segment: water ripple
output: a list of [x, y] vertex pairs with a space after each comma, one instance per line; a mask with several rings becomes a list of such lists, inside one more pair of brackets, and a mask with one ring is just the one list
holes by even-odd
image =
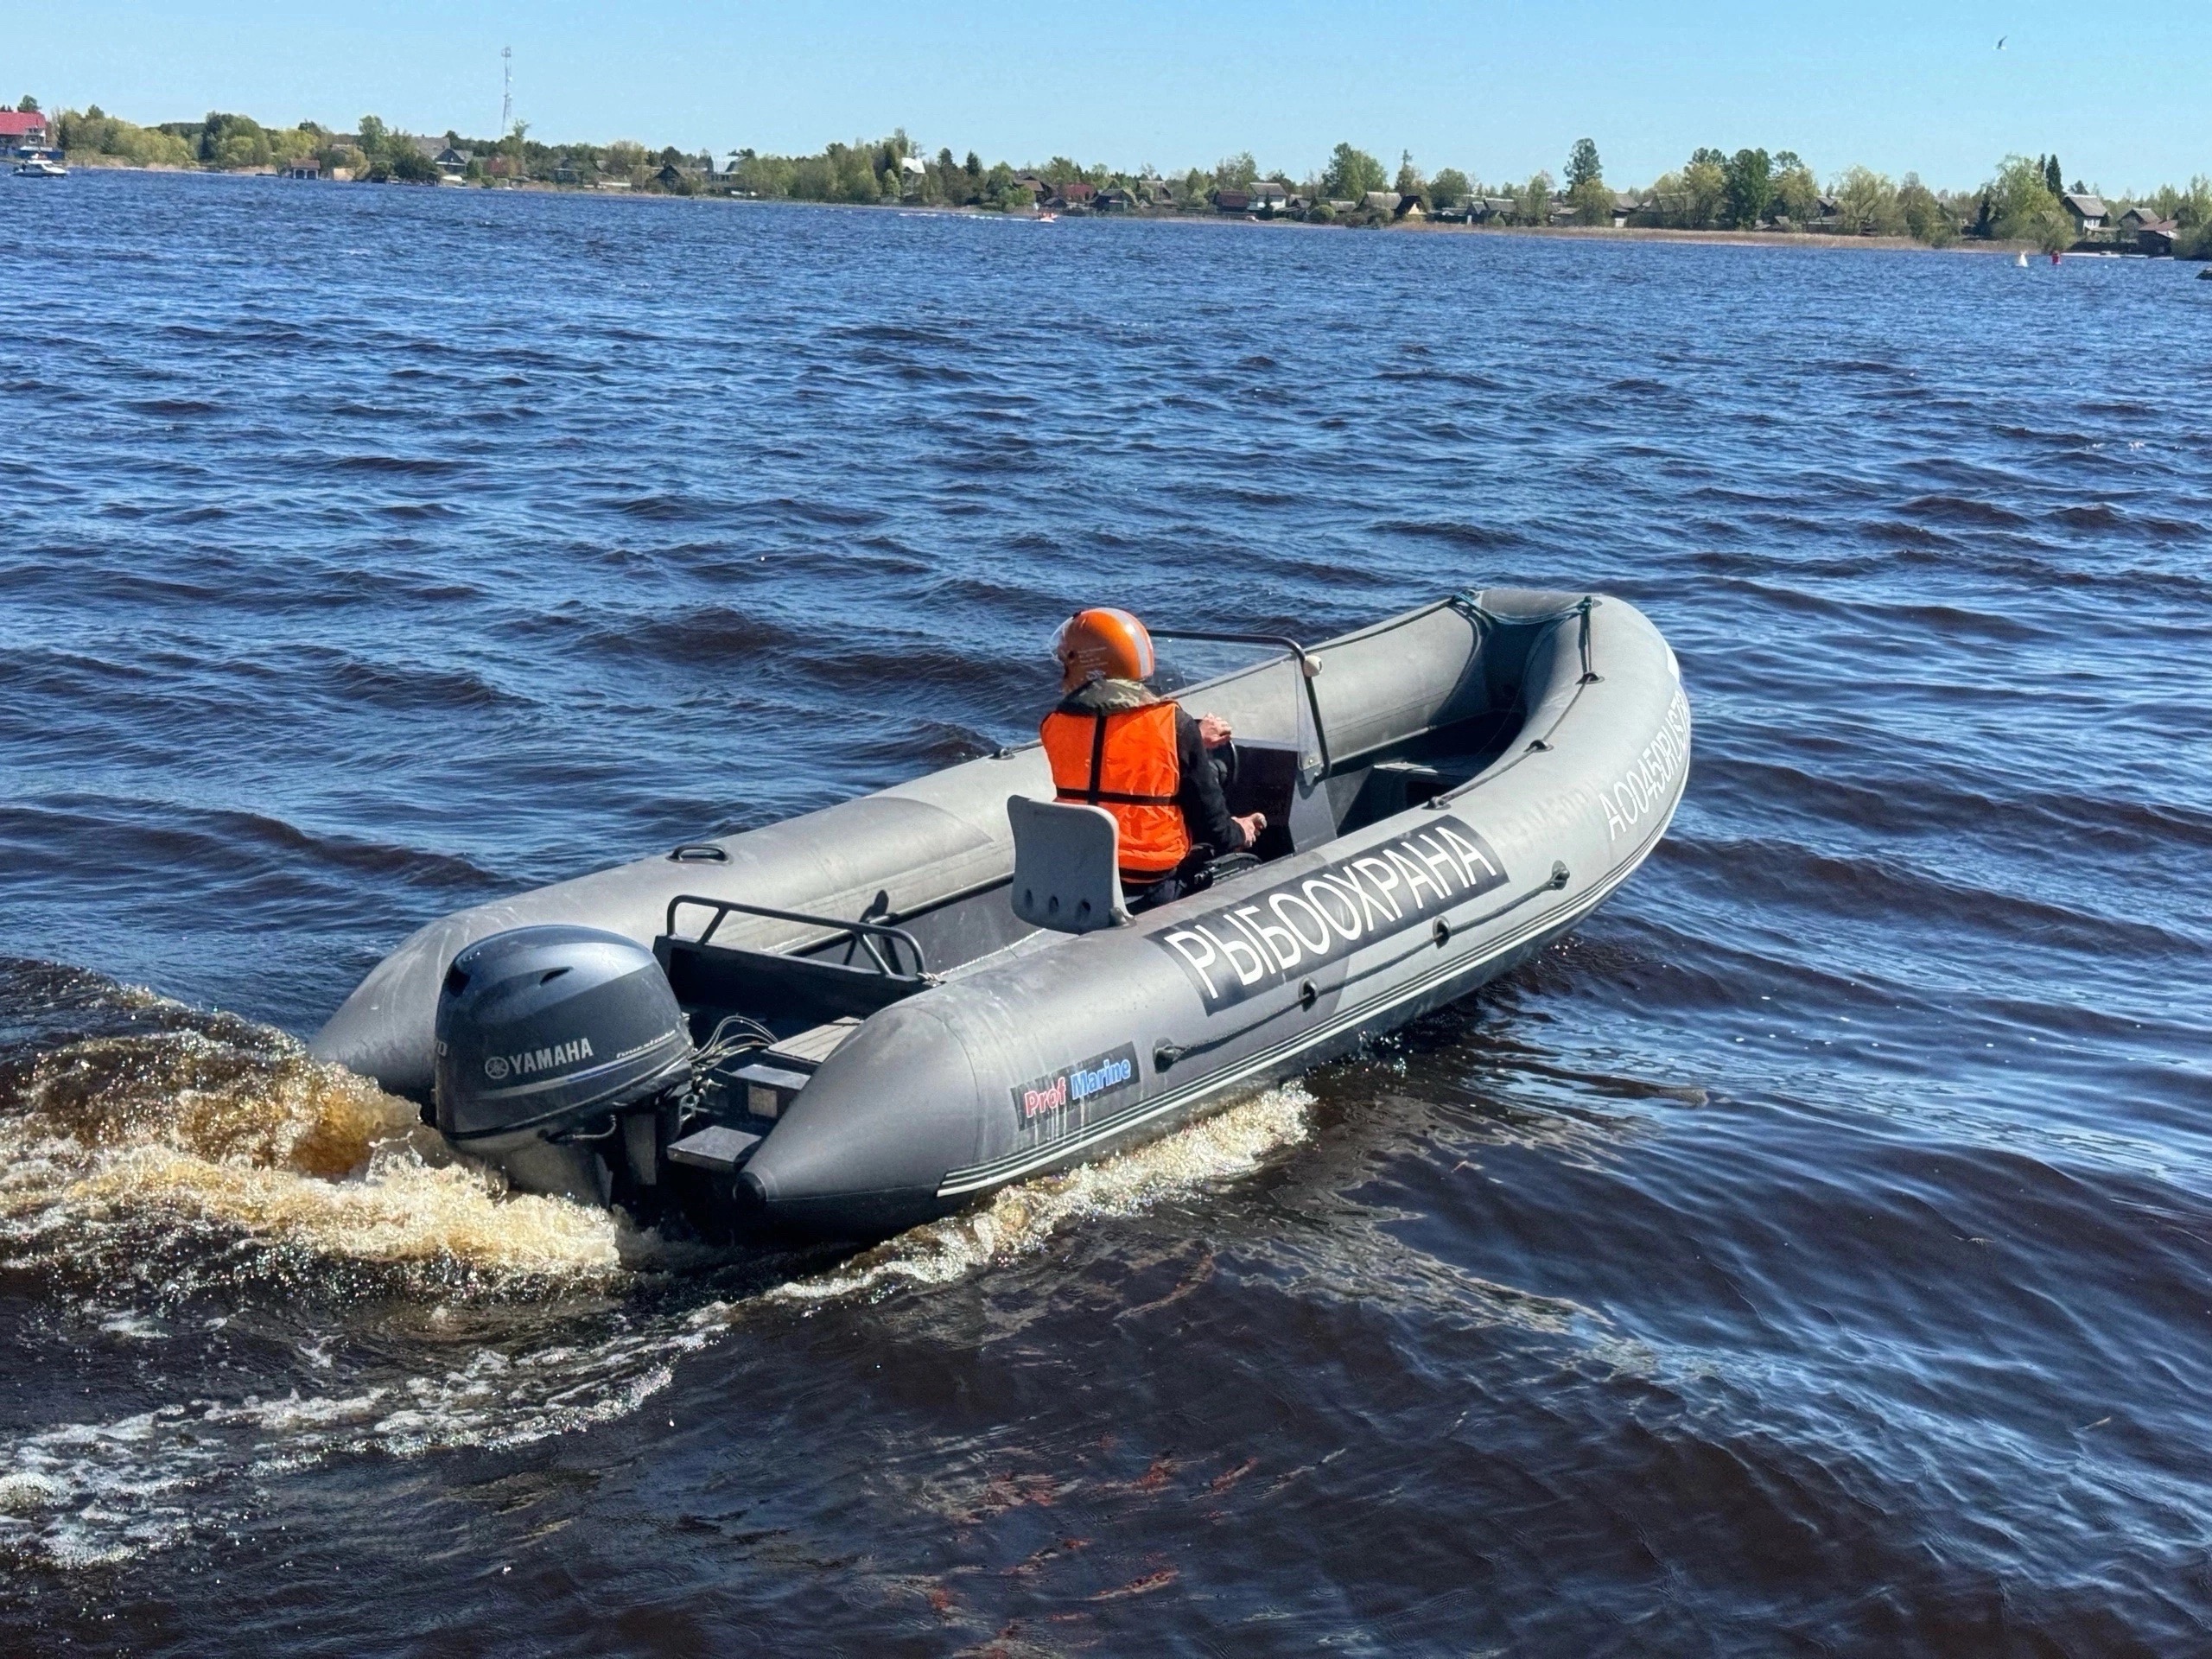
[[[0, 1335], [17, 1359], [0, 1418], [0, 1623], [11, 1649], [297, 1647], [305, 1605], [329, 1649], [394, 1655], [533, 1633], [561, 1650], [747, 1649], [798, 1618], [820, 1648], [2169, 1654], [2210, 1646], [2211, 1049], [2202, 1011], [2212, 955], [2210, 430], [2204, 286], [2169, 261], [2014, 266], [1978, 257], [980, 218], [84, 173], [8, 194], [0, 249], [41, 279], [0, 296], [0, 388], [40, 415], [12, 432], [0, 619]], [[498, 1193], [389, 1102], [308, 1066], [294, 1041], [400, 936], [446, 909], [839, 798], [1025, 737], [1052, 690], [1044, 641], [1077, 602], [1318, 638], [1452, 589], [1519, 582], [1621, 593], [1665, 628], [1697, 708], [1699, 751], [1675, 836], [1588, 926], [1481, 997], [1135, 1161], [1036, 1186], [855, 1261], [706, 1257]]]

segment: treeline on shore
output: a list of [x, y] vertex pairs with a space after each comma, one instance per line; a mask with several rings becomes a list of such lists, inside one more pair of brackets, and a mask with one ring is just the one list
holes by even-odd
[[1793, 150], [1701, 149], [1648, 186], [1616, 190], [1591, 139], [1575, 143], [1559, 179], [1542, 170], [1525, 181], [1485, 181], [1455, 166], [1427, 174], [1405, 153], [1395, 170], [1347, 142], [1303, 177], [1262, 168], [1249, 152], [1178, 175], [1083, 164], [1060, 156], [1029, 168], [918, 148], [903, 131], [794, 156], [737, 149], [718, 168], [712, 155], [629, 143], [550, 144], [531, 138], [525, 123], [498, 138], [410, 135], [367, 115], [347, 134], [310, 122], [269, 128], [244, 115], [212, 111], [200, 121], [139, 126], [92, 107], [55, 118], [56, 141], [74, 156], [138, 165], [234, 170], [313, 168], [324, 175], [374, 181], [569, 186], [852, 204], [907, 204], [1010, 212], [1047, 207], [1074, 213], [1237, 213], [1369, 226], [1429, 219], [1527, 226], [1580, 226], [1908, 237], [1939, 247], [1967, 238], [2023, 242], [2052, 250], [2124, 241], [2123, 219], [2157, 226], [2164, 245], [2185, 257], [2212, 257], [2212, 181], [2202, 175], [2140, 195], [2104, 193], [2064, 176], [2056, 156], [2007, 156], [1980, 187], [1964, 191], [1932, 188], [1910, 172], [1898, 181], [1860, 165], [1821, 178]]

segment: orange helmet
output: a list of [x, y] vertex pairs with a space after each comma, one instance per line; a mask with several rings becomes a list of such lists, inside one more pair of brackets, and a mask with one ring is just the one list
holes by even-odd
[[1064, 670], [1062, 690], [1071, 693], [1090, 681], [1106, 678], [1145, 680], [1155, 671], [1155, 657], [1150, 636], [1140, 620], [1124, 610], [1095, 607], [1077, 613], [1062, 626], [1055, 637], [1053, 650]]

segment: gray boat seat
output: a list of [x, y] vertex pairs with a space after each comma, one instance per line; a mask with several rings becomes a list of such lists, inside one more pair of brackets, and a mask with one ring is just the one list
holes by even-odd
[[1112, 814], [1095, 805], [1044, 802], [1012, 795], [1007, 802], [1014, 844], [1014, 865], [1010, 897], [1015, 916], [1036, 927], [1078, 935], [1124, 923], [1129, 918], [1118, 876], [1118, 826]]

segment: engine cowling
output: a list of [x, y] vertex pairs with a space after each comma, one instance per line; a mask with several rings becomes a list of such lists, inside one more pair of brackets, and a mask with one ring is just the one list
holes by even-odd
[[524, 1134], [548, 1136], [588, 1127], [684, 1080], [695, 1054], [686, 1022], [665, 975], [651, 951], [621, 935], [576, 925], [554, 925], [519, 928], [479, 939], [456, 955], [442, 982], [436, 1009], [434, 1100], [436, 1128], [461, 1147]]

